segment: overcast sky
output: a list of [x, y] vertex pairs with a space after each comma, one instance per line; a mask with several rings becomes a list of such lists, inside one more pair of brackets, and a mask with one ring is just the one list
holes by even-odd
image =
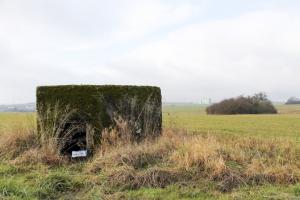
[[204, 98], [211, 98], [215, 101], [225, 98], [242, 94], [248, 95], [264, 90], [272, 100], [285, 100], [291, 96], [300, 96], [300, 0], [157, 0], [25, 0], [0, 0], [0, 104], [30, 102], [35, 101], [35, 87], [40, 85], [75, 84], [115, 84], [154, 85], [162, 87], [163, 101], [182, 102], [198, 102]]

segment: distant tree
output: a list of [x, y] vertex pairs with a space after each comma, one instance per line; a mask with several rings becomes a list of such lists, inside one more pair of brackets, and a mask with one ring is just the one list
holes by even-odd
[[251, 98], [254, 100], [259, 102], [268, 101], [268, 99], [266, 93], [262, 92], [256, 94]]
[[222, 101], [219, 103], [214, 104], [210, 106], [206, 109], [207, 114], [276, 114], [277, 112], [276, 108], [274, 106], [265, 93], [262, 92], [249, 97], [240, 96], [235, 98], [226, 99]]
[[286, 103], [287, 105], [294, 104], [300, 104], [300, 99], [295, 97], [290, 97], [287, 101]]

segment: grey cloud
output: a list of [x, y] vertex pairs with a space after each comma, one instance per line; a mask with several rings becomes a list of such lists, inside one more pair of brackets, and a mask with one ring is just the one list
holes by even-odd
[[264, 89], [275, 100], [283, 100], [291, 96], [300, 96], [298, 88], [300, 81], [298, 77], [300, 70], [299, 66], [300, 44], [298, 37], [300, 33], [300, 15], [298, 3], [293, 1], [287, 6], [279, 7], [283, 1], [277, 1], [273, 4], [260, 1], [245, 1], [246, 5], [252, 4], [250, 11], [234, 0], [225, 2], [230, 6], [234, 6], [235, 12], [227, 15], [214, 11], [220, 1], [177, 1], [143, 0], [123, 1], [119, 0], [105, 1], [56, 0], [48, 1], [1, 0], [0, 5], [0, 103], [13, 103], [34, 101], [35, 86], [43, 84], [147, 84], [162, 86], [165, 101], [198, 101], [204, 97], [211, 97], [216, 100], [241, 94], [250, 94]]

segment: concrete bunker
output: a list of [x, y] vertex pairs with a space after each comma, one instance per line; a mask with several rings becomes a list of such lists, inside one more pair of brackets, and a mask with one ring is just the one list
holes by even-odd
[[147, 137], [154, 137], [160, 135], [162, 126], [161, 95], [160, 88], [149, 86], [129, 86], [107, 85], [67, 85], [63, 86], [41, 86], [37, 88], [37, 122], [39, 135], [42, 140], [55, 139], [60, 153], [71, 157], [83, 157], [92, 155], [96, 148], [101, 145], [101, 138], [103, 131], [116, 128], [118, 119], [126, 121], [133, 139], [136, 141], [140, 141]]

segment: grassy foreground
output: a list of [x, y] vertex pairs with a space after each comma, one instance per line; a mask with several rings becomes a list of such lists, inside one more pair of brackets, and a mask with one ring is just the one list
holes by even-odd
[[162, 137], [154, 141], [146, 141], [141, 144], [134, 144], [111, 137], [111, 144], [104, 145], [90, 161], [78, 163], [71, 163], [56, 154], [55, 149], [50, 146], [41, 147], [35, 137], [35, 114], [22, 114], [6, 113], [0, 114], [0, 199], [166, 199], [300, 199], [300, 149], [299, 145], [300, 125], [300, 106], [278, 106], [280, 114], [274, 115], [205, 116], [204, 107], [194, 106], [166, 106], [164, 110], [164, 123], [165, 129]]

